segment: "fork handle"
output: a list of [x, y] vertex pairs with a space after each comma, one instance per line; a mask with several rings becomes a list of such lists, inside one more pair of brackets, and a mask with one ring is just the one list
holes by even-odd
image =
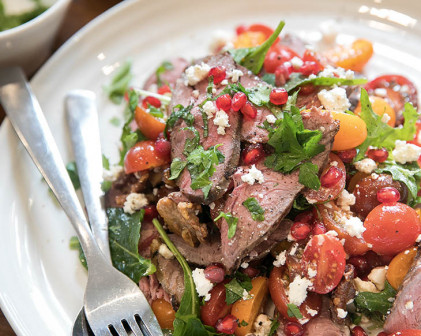
[[21, 69], [17, 67], [9, 67], [11, 68], [0, 69], [0, 100], [17, 134], [39, 170], [57, 198], [73, 226], [76, 232], [84, 252], [89, 267], [90, 261], [94, 264], [98, 259], [102, 259], [106, 262], [94, 239], [82, 208], [77, 197], [76, 193], [63, 162], [58, 149], [39, 104], [32, 92]]

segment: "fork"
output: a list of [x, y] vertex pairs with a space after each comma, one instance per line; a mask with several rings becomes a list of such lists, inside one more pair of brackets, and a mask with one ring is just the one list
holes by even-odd
[[92, 331], [96, 336], [129, 335], [125, 328], [130, 328], [135, 336], [163, 335], [155, 316], [150, 308], [146, 299], [136, 284], [109, 264], [97, 245], [62, 160], [56, 144], [39, 105], [29, 86], [21, 69], [17, 67], [11, 67], [0, 70], [0, 100], [11, 122], [23, 144], [60, 203], [74, 228], [84, 251], [89, 270], [84, 302], [85, 312]]

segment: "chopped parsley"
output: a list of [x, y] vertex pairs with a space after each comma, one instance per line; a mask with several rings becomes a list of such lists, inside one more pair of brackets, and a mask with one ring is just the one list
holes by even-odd
[[265, 210], [261, 207], [256, 198], [252, 197], [250, 197], [242, 203], [249, 211], [251, 215], [253, 220], [258, 221], [262, 221], [265, 219], [264, 214]]
[[174, 67], [172, 63], [168, 61], [163, 61], [160, 66], [156, 69], [155, 73], [158, 87], [159, 87], [163, 85], [163, 81], [162, 80], [161, 75], [167, 71], [170, 70], [174, 69]]
[[228, 225], [228, 238], [231, 239], [233, 238], [236, 232], [236, 230], [238, 222], [238, 218], [234, 216], [230, 213], [225, 213], [221, 211], [219, 215], [214, 219], [215, 222], [220, 219], [223, 218], [225, 219]]
[[294, 317], [298, 319], [304, 318], [301, 312], [297, 306], [294, 304], [290, 303], [288, 304], [287, 305], [288, 309], [287, 312], [289, 317]]
[[226, 304], [232, 304], [237, 301], [243, 298], [245, 290], [248, 293], [252, 288], [251, 280], [248, 276], [242, 273], [237, 272], [234, 277], [229, 283], [225, 284], [226, 292]]
[[386, 315], [393, 305], [393, 300], [398, 292], [386, 281], [384, 290], [379, 293], [366, 292], [362, 292], [358, 293], [354, 300], [357, 310], [365, 314], [365, 315], [369, 315], [372, 313], [379, 313], [383, 315]]
[[166, 123], [164, 134], [167, 134], [167, 131], [172, 128], [175, 124], [180, 118], [184, 120], [186, 122], [187, 126], [192, 126], [194, 122], [194, 117], [192, 113], [191, 115], [191, 110], [193, 107], [193, 105], [188, 105], [190, 106], [185, 107], [180, 104], [177, 104], [173, 109], [173, 110]]

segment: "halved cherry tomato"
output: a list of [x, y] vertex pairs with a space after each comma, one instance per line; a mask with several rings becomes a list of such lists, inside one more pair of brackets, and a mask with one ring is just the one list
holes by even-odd
[[[386, 113], [389, 117], [389, 120], [387, 122], [388, 126], [395, 127], [396, 119], [396, 114], [393, 108], [389, 105], [385, 99], [375, 96], [369, 96], [369, 99], [372, 106], [373, 112], [377, 114], [378, 115], [382, 116]], [[358, 102], [358, 103], [354, 111], [355, 114], [359, 116], [361, 113], [361, 102]]]
[[263, 66], [265, 71], [269, 73], [275, 73], [276, 69], [281, 65], [290, 60], [294, 57], [299, 57], [297, 53], [289, 47], [279, 44], [274, 44], [269, 51], [265, 57]]
[[321, 71], [325, 68], [324, 67], [321, 60], [320, 55], [319, 55], [314, 51], [307, 49], [306, 50], [304, 53], [302, 58], [303, 62], [312, 62], [316, 63], [319, 69], [319, 71]]
[[332, 150], [337, 151], [345, 150], [357, 147], [364, 142], [367, 137], [367, 130], [365, 122], [361, 118], [357, 116], [345, 113], [332, 111], [331, 112], [332, 117], [340, 122], [340, 126], [339, 130], [334, 139]]
[[147, 140], [139, 142], [132, 147], [127, 153], [125, 157], [124, 164], [125, 173], [127, 174], [149, 169], [161, 166], [169, 162], [168, 160], [161, 157], [155, 152], [155, 142], [151, 140]]
[[137, 105], [135, 112], [135, 120], [138, 126], [140, 131], [148, 138], [153, 140], [157, 139], [159, 134], [163, 132], [165, 128], [165, 124], [150, 114], [145, 111], [144, 109]]
[[175, 317], [175, 312], [171, 304], [167, 301], [163, 299], [157, 299], [152, 302], [151, 307], [153, 311], [157, 318], [159, 324], [162, 329], [173, 329], [173, 324]]
[[414, 144], [418, 146], [421, 146], [421, 122], [419, 121], [417, 121], [416, 124], [416, 131], [414, 137], [415, 138], [411, 141], [407, 141], [410, 143]]
[[[287, 280], [284, 280], [285, 267], [274, 267], [270, 274], [269, 281], [269, 287], [270, 295], [277, 309], [284, 317], [290, 321], [299, 322], [295, 317], [290, 317], [288, 314], [288, 308], [289, 300], [285, 288], [287, 284]], [[305, 300], [299, 307], [301, 313], [305, 319], [310, 319], [315, 316], [310, 315], [309, 311], [313, 310], [319, 312], [321, 308], [321, 295], [313, 292], [309, 292]]]
[[363, 236], [366, 242], [372, 244], [372, 248], [376, 253], [386, 255], [394, 255], [414, 245], [418, 236], [421, 232], [421, 225], [419, 217], [414, 209], [402, 203], [397, 202], [392, 204], [383, 203], [374, 208], [365, 219], [364, 224], [365, 229]]
[[321, 176], [325, 175], [331, 167], [333, 167], [332, 163], [335, 162], [337, 163], [333, 166], [339, 169], [343, 172], [342, 176], [333, 186], [327, 187], [321, 186], [319, 190], [310, 190], [306, 194], [306, 198], [311, 201], [315, 203], [324, 203], [330, 200], [337, 198], [340, 193], [344, 189], [346, 181], [346, 172], [344, 164], [340, 158], [334, 153], [329, 153], [329, 162], [328, 164], [322, 173]]
[[393, 258], [388, 267], [386, 277], [388, 281], [394, 289], [398, 290], [410, 268], [417, 253], [417, 247], [413, 247], [409, 249], [401, 252]]
[[320, 294], [326, 294], [333, 290], [339, 283], [344, 273], [346, 262], [346, 254], [340, 241], [336, 238], [327, 234], [314, 235], [307, 244], [304, 251], [301, 262], [305, 270], [311, 269], [316, 270], [317, 274], [313, 277], [306, 276], [314, 284], [310, 290]]
[[389, 336], [421, 336], [421, 330], [410, 329], [406, 329], [392, 334]]
[[228, 305], [226, 302], [226, 291], [225, 284], [229, 281], [223, 281], [212, 288], [210, 292], [211, 296], [210, 300], [205, 302], [205, 303], [201, 308], [200, 315], [201, 313], [201, 319], [205, 324], [210, 326], [215, 327], [218, 320], [224, 317], [230, 313], [232, 305]]
[[369, 61], [373, 54], [373, 47], [371, 42], [367, 40], [363, 39], [357, 39], [349, 46], [338, 46], [333, 49], [326, 52], [326, 57], [333, 63], [337, 66], [348, 69], [356, 71], [361, 72], [366, 63]]
[[246, 31], [237, 36], [233, 43], [235, 48], [248, 48], [255, 47], [260, 45], [266, 40], [266, 36], [264, 33], [260, 32], [248, 31]]
[[367, 243], [363, 239], [352, 236], [345, 230], [339, 222], [334, 219], [346, 216], [343, 210], [336, 206], [333, 202], [328, 202], [329, 206], [323, 205], [318, 205], [317, 207], [321, 216], [323, 223], [328, 231], [333, 230], [338, 234], [338, 239], [345, 239], [344, 249], [349, 255], [353, 256], [357, 255], [361, 255], [365, 253], [369, 250]]

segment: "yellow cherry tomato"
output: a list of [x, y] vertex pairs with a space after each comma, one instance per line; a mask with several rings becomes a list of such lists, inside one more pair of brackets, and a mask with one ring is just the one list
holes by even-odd
[[[388, 115], [389, 119], [387, 122], [388, 126], [395, 127], [396, 118], [396, 114], [393, 108], [387, 103], [385, 99], [375, 96], [370, 96], [369, 99], [371, 103], [373, 111], [378, 115], [382, 116], [386, 113]], [[360, 101], [354, 111], [355, 115], [360, 115], [361, 111], [361, 104]]]
[[417, 253], [417, 247], [412, 247], [400, 253], [393, 258], [389, 265], [386, 275], [387, 280], [394, 289], [398, 290], [410, 268]]
[[240, 322], [244, 321], [249, 324], [245, 326], [239, 326], [235, 331], [235, 336], [244, 336], [252, 331], [254, 322], [256, 318], [260, 311], [262, 305], [267, 296], [268, 292], [268, 279], [265, 277], [257, 277], [252, 280], [252, 289], [249, 293], [251, 297], [247, 300], [242, 299], [234, 303], [232, 307], [231, 314], [235, 316]]
[[367, 40], [363, 39], [357, 39], [349, 46], [338, 46], [326, 52], [325, 55], [329, 60], [337, 66], [342, 68], [351, 70], [361, 72], [366, 63], [369, 61], [373, 54], [373, 47], [371, 42]]
[[162, 329], [169, 329], [173, 330], [173, 324], [175, 317], [175, 312], [171, 304], [165, 300], [163, 299], [157, 299], [152, 302], [151, 307], [153, 311], [157, 318], [159, 324]]
[[235, 48], [248, 48], [258, 46], [262, 44], [266, 39], [266, 35], [262, 32], [252, 31], [247, 31], [238, 35], [233, 44]]
[[367, 130], [365, 122], [361, 118], [357, 116], [345, 113], [332, 111], [330, 112], [332, 117], [340, 122], [340, 126], [339, 130], [334, 139], [332, 150], [337, 151], [345, 150], [354, 148], [358, 146], [364, 142], [367, 136]]

